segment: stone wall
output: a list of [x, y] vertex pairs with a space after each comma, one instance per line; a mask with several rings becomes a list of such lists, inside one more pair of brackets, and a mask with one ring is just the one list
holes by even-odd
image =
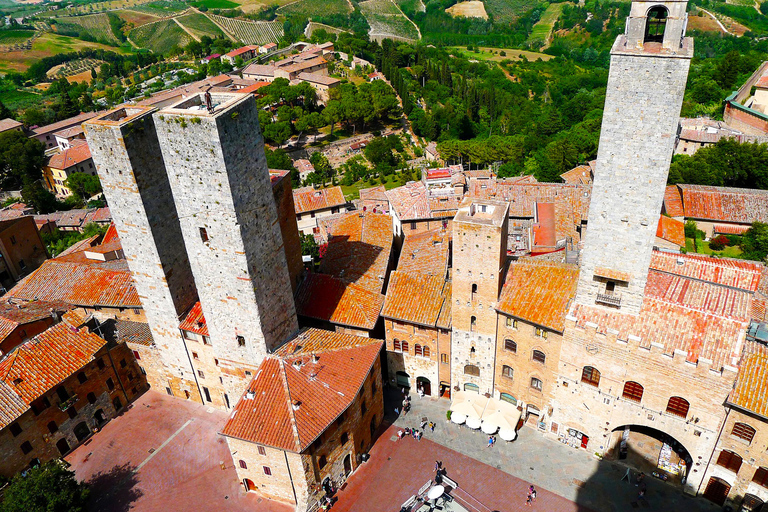
[[184, 339], [195, 373], [195, 377], [203, 399], [203, 403], [223, 409], [229, 409], [233, 404], [222, 381], [223, 375], [213, 346], [203, 341], [202, 336], [198, 336], [191, 333], [184, 335]]
[[[385, 319], [385, 326], [388, 368], [388, 378], [391, 385], [397, 387], [396, 373], [400, 371], [408, 373], [412, 393], [417, 391], [417, 381], [419, 377], [428, 379], [430, 383], [430, 395], [438, 397], [439, 389], [439, 379], [438, 370], [439, 360], [438, 337], [438, 329], [419, 326], [403, 322]], [[415, 352], [416, 344], [422, 347], [428, 347], [429, 357], [417, 356]], [[408, 343], [408, 351], [395, 350], [393, 342], [396, 339], [402, 343], [404, 341]]]
[[122, 246], [155, 343], [159, 346], [169, 373], [175, 377], [168, 382], [175, 396], [184, 396], [188, 393], [198, 397], [190, 363], [178, 329], [178, 318], [194, 304], [197, 295], [174, 201], [160, 150], [155, 124], [151, 114], [155, 109], [134, 109], [118, 108], [85, 124], [86, 136], [113, 219], [121, 240]]
[[290, 279], [264, 152], [263, 140], [258, 123], [258, 109], [252, 96], [233, 94], [214, 94], [214, 100], [218, 105], [214, 114], [198, 109], [203, 96], [194, 96], [154, 114], [161, 147], [201, 303], [216, 355], [222, 367], [224, 385], [230, 397], [240, 396], [248, 381], [241, 367], [255, 368], [267, 353], [279, 346], [298, 329]]
[[619, 47], [620, 37], [612, 53], [606, 99], [588, 222], [589, 228], [585, 238], [576, 302], [594, 305], [598, 294], [606, 293], [606, 280], [595, 276], [596, 268], [601, 267], [628, 275], [629, 283], [617, 283], [616, 294], [621, 296], [621, 310], [637, 314], [640, 310], [670, 163], [675, 144], [679, 115], [688, 75], [691, 54], [668, 55], [621, 52]]
[[38, 268], [48, 257], [46, 249], [32, 216], [25, 216], [16, 220], [6, 229], [0, 233], [0, 246], [5, 263], [12, 277], [17, 280], [27, 275]]
[[723, 118], [726, 124], [730, 127], [749, 135], [763, 136], [768, 134], [768, 119], [750, 112], [745, 108], [740, 108], [734, 105], [730, 102], [726, 102]]
[[284, 249], [292, 290], [295, 294], [303, 270], [301, 242], [297, 225], [290, 175], [287, 173], [281, 177], [272, 186]]

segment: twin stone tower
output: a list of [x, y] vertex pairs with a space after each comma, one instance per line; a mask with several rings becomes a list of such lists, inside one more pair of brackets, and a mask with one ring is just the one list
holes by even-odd
[[[230, 397], [238, 399], [265, 354], [283, 344], [298, 328], [291, 284], [258, 121], [258, 109], [252, 95], [213, 92], [209, 110], [204, 94], [193, 95], [163, 110], [125, 105], [85, 123], [86, 136], [151, 330], [167, 369], [169, 386], [176, 395], [183, 389], [196, 389], [194, 371], [179, 331], [179, 320], [199, 299], [221, 371], [223, 384]], [[625, 31], [613, 45], [600, 141], [576, 302], [620, 309], [624, 314], [639, 314], [680, 113], [693, 47], [692, 38], [685, 38], [687, 1], [634, 1]]]

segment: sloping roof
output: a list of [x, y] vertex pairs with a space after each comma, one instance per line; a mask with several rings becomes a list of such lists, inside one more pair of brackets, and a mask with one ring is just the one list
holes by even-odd
[[323, 189], [315, 189], [312, 187], [306, 187], [293, 190], [295, 209], [296, 213], [299, 214], [337, 207], [347, 204], [340, 186], [336, 186]]
[[322, 274], [309, 274], [304, 280], [297, 291], [296, 298], [297, 315], [312, 318], [336, 324], [364, 330], [372, 330], [375, 326], [384, 303], [385, 298], [381, 293], [373, 292], [355, 284], [348, 284], [333, 276]]
[[747, 189], [693, 185], [677, 185], [682, 193], [685, 218], [688, 218], [745, 224], [750, 224], [755, 221], [768, 222], [768, 191], [764, 190]]
[[274, 65], [264, 65], [253, 63], [245, 67], [243, 71], [243, 76], [251, 75], [266, 76], [273, 77], [276, 69]]
[[713, 231], [715, 234], [736, 235], [742, 235], [752, 227], [748, 225], [723, 225], [715, 224], [713, 227]]
[[457, 211], [461, 198], [450, 191], [436, 196], [431, 196], [425, 185], [421, 180], [416, 182], [410, 182], [403, 186], [386, 191], [391, 207], [401, 221], [422, 220], [437, 218], [453, 217]]
[[410, 235], [404, 241], [398, 263], [398, 271], [407, 272], [415, 272], [427, 275], [434, 275], [444, 278], [447, 272], [450, 246], [451, 234], [448, 230], [437, 229]]
[[69, 310], [72, 306], [59, 302], [36, 301], [30, 302], [20, 302], [12, 303], [8, 301], [0, 302], [0, 340], [4, 339], [14, 331], [19, 326], [52, 317], [52, 311], [57, 312], [63, 312]]
[[650, 264], [650, 269], [688, 277], [694, 279], [753, 292], [757, 290], [761, 282], [763, 267], [760, 263], [728, 258], [713, 258], [705, 255], [689, 254], [673, 254], [661, 251], [653, 251]]
[[341, 82], [339, 79], [317, 73], [302, 72], [297, 75], [298, 80], [299, 79], [310, 83], [314, 83], [322, 85], [331, 86], [338, 84]]
[[52, 156], [48, 163], [49, 167], [56, 169], [64, 170], [83, 162], [91, 159], [91, 155], [89, 147], [87, 143], [80, 144], [77, 144]]
[[356, 209], [364, 211], [371, 211], [374, 213], [389, 213], [389, 201], [386, 194], [385, 186], [381, 185], [375, 187], [360, 189], [359, 194], [360, 199], [355, 201]]
[[565, 325], [565, 317], [572, 299], [575, 295], [579, 272], [578, 267], [574, 265], [526, 260], [520, 260], [510, 266], [499, 300], [497, 311], [558, 332], [563, 332]]
[[685, 247], [685, 233], [684, 228], [685, 226], [683, 222], [661, 214], [658, 222], [656, 236], [673, 243], [681, 247]]
[[748, 341], [744, 356], [739, 366], [739, 370], [735, 384], [727, 402], [763, 417], [768, 417], [768, 354], [765, 348], [759, 343]]
[[23, 126], [21, 123], [10, 118], [7, 118], [0, 120], [0, 132], [2, 132], [13, 129]]
[[119, 235], [115, 226], [112, 222], [104, 235], [102, 242], [106, 243], [114, 241], [119, 241]]
[[115, 341], [119, 343], [130, 343], [148, 346], [154, 346], [154, 341], [151, 331], [147, 323], [122, 320], [115, 320]]
[[48, 125], [36, 128], [32, 130], [35, 135], [42, 135], [47, 133], [59, 131], [60, 130], [77, 124], [81, 124], [86, 121], [104, 112], [86, 112], [70, 118]]
[[450, 283], [449, 285], [443, 276], [438, 276], [423, 274], [416, 272], [395, 271], [392, 274], [382, 312], [382, 316], [392, 319], [420, 325], [433, 327], [437, 325], [440, 316], [444, 308], [451, 309]]
[[360, 212], [353, 212], [342, 215], [333, 225], [326, 252], [320, 264], [320, 271], [338, 278], [347, 283], [353, 283], [375, 293], [381, 293], [388, 269], [393, 240], [391, 219], [388, 215]]
[[[223, 435], [292, 452], [300, 453], [312, 444], [354, 401], [379, 355], [383, 341], [316, 329], [309, 329], [286, 344], [277, 354], [265, 358], [243, 396], [237, 404], [221, 432]], [[310, 352], [319, 358], [314, 363]]]
[[95, 353], [108, 343], [98, 336], [83, 329], [78, 330], [64, 321], [57, 324], [20, 346], [8, 355], [0, 364], [0, 379], [11, 387], [25, 403], [29, 404], [72, 375], [93, 359]]
[[564, 183], [586, 185], [592, 184], [596, 161], [592, 161], [586, 164], [578, 166], [560, 175], [560, 177]]
[[0, 380], [0, 429], [4, 428], [10, 424], [26, 412], [29, 408], [28, 404], [24, 402], [11, 386]]
[[204, 336], [209, 336], [209, 334], [206, 321], [202, 311], [201, 302], [197, 301], [183, 319], [179, 326], [179, 329], [192, 332]]
[[250, 51], [254, 51], [258, 50], [258, 45], [248, 45], [233, 50], [223, 55], [229, 57], [235, 57], [241, 55]]

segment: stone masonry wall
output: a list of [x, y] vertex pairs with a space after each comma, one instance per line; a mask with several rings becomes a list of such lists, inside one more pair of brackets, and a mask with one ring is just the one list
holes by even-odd
[[[253, 97], [240, 95], [215, 95], [217, 101], [222, 97], [229, 102], [219, 106], [215, 114], [209, 115], [204, 111], [170, 107], [155, 114], [160, 143], [201, 303], [215, 352], [223, 367], [232, 367], [224, 375], [224, 385], [230, 397], [240, 397], [248, 381], [237, 369], [241, 364], [251, 368], [259, 363], [268, 352], [281, 345], [298, 328], [291, 286], [258, 120], [258, 110]], [[194, 97], [182, 103], [182, 107], [195, 101]]]
[[[123, 249], [155, 343], [160, 347], [162, 356], [170, 374], [176, 378], [169, 384], [176, 396], [185, 396], [184, 390], [199, 399], [187, 354], [178, 329], [178, 318], [194, 304], [197, 296], [188, 258], [159, 145], [150, 109], [135, 118], [124, 121], [110, 121], [107, 114], [85, 124], [86, 136], [114, 222], [120, 236]], [[98, 123], [106, 117], [106, 122]]]
[[290, 175], [288, 173], [272, 186], [280, 227], [292, 290], [295, 293], [303, 271], [303, 266], [301, 244], [296, 218]]
[[[438, 328], [428, 328], [402, 322], [385, 319], [385, 325], [389, 381], [391, 385], [397, 386], [396, 375], [397, 371], [403, 371], [408, 374], [412, 392], [416, 392], [417, 386], [417, 379], [422, 376], [430, 381], [430, 395], [438, 397], [439, 389], [438, 367], [439, 363], [438, 338]], [[415, 356], [415, 344], [429, 348], [429, 357]], [[393, 341], [397, 339], [408, 343], [408, 351], [395, 351]]]
[[680, 110], [687, 80], [690, 58], [657, 55], [623, 54], [613, 50], [594, 181], [577, 296], [576, 301], [583, 304], [595, 304], [596, 294], [605, 292], [605, 283], [594, 276], [597, 266], [629, 274], [629, 286], [621, 289], [621, 310], [636, 314], [640, 311], [660, 211], [676, 135]]

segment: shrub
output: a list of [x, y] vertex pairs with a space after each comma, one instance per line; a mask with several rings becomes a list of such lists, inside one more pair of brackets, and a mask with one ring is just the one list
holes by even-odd
[[717, 251], [723, 250], [728, 243], [728, 238], [723, 235], [719, 235], [712, 239], [709, 244], [710, 249]]

